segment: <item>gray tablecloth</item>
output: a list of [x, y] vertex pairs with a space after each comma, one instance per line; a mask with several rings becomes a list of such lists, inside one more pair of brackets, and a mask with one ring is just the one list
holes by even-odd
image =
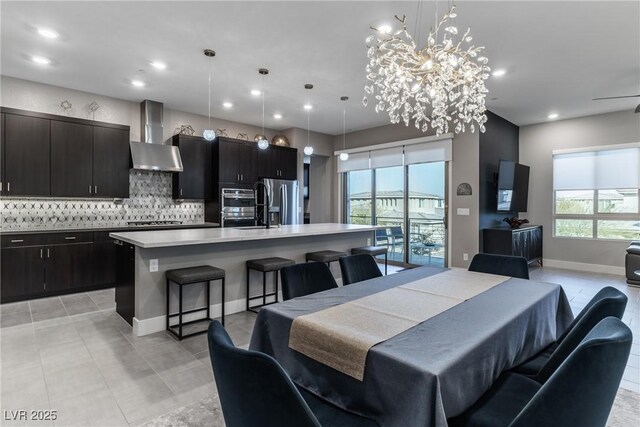
[[567, 298], [559, 285], [516, 279], [511, 279], [384, 342], [372, 347], [367, 356], [364, 380], [360, 382], [292, 350], [288, 346], [291, 323], [295, 317], [311, 313], [444, 271], [436, 268], [422, 267], [265, 307], [258, 314], [249, 349], [262, 351], [275, 357], [298, 385], [346, 410], [372, 418], [383, 426], [447, 426], [446, 419], [461, 413], [478, 399], [498, 377], [501, 372], [523, 362], [551, 343], [568, 325], [573, 318]]

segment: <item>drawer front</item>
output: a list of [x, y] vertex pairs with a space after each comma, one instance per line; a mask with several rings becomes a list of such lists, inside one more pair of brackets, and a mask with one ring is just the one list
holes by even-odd
[[46, 239], [46, 244], [50, 245], [65, 244], [92, 242], [93, 240], [93, 232], [64, 232], [59, 233], [51, 233], [45, 235]]
[[114, 240], [108, 235], [111, 233], [116, 231], [114, 230], [112, 231], [98, 231], [93, 233], [93, 241], [96, 242], [111, 242]]
[[17, 234], [15, 235], [1, 236], [1, 244], [3, 248], [15, 247], [30, 246], [36, 246], [45, 244], [45, 240], [43, 234]]

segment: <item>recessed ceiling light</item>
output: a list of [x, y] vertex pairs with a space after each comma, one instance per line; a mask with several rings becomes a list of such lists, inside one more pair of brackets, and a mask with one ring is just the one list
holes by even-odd
[[145, 82], [144, 82], [140, 80], [134, 80], [130, 82], [132, 83], [131, 84], [136, 87], [144, 87], [146, 85]]
[[254, 90], [251, 90], [251, 95], [256, 96], [257, 96], [261, 95], [261, 91], [256, 89], [252, 89]]
[[558, 118], [559, 115], [556, 113], [552, 113], [548, 115], [549, 120], [550, 119], [554, 119]]
[[378, 28], [378, 30], [383, 34], [387, 34], [391, 33], [392, 29], [391, 26], [387, 25], [383, 25]]
[[150, 63], [150, 65], [157, 69], [162, 70], [166, 69], [167, 65], [165, 63], [158, 61], [154, 61]]
[[506, 74], [506, 70], [502, 69], [497, 69], [491, 74], [495, 77], [500, 77], [505, 75]]
[[282, 115], [278, 113], [276, 113], [272, 116], [276, 119], [281, 119], [282, 117]]
[[232, 108], [233, 106], [234, 105], [230, 102], [224, 102], [223, 105], [224, 108]]
[[313, 108], [311, 104], [305, 104], [303, 108], [306, 110], [311, 110]]
[[43, 65], [47, 65], [51, 63], [51, 60], [45, 57], [39, 56], [32, 56], [32, 61], [38, 64]]
[[58, 33], [50, 29], [44, 28], [38, 28], [37, 31], [40, 35], [47, 38], [54, 39], [59, 37]]

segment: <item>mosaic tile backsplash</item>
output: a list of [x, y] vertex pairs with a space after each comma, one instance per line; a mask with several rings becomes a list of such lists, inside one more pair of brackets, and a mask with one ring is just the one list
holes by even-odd
[[204, 223], [204, 201], [192, 200], [176, 203], [172, 198], [172, 177], [170, 173], [158, 172], [130, 171], [130, 197], [117, 204], [114, 200], [27, 198], [20, 199], [6, 198], [0, 199], [0, 229], [5, 231], [24, 230], [46, 230], [66, 228], [73, 229], [125, 227], [129, 221], [180, 221], [185, 224]]

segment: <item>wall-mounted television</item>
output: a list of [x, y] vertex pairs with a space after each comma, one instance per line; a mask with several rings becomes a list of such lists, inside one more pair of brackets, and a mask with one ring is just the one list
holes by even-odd
[[528, 197], [529, 175], [530, 170], [529, 166], [523, 165], [512, 161], [500, 160], [499, 165], [497, 193], [497, 212], [506, 212], [510, 213], [527, 212]]

